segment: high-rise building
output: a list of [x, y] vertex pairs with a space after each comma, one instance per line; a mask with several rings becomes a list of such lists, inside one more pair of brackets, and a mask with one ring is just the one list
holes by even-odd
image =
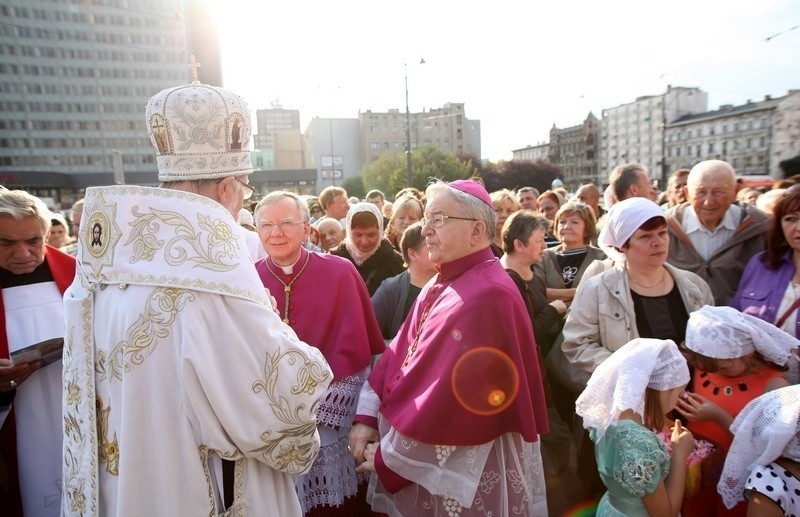
[[669, 169], [690, 168], [701, 160], [720, 159], [729, 162], [739, 174], [769, 174], [776, 179], [783, 178], [778, 163], [799, 153], [797, 144], [800, 133], [798, 118], [800, 111], [800, 91], [792, 90], [784, 97], [774, 98], [767, 96], [762, 101], [748, 102], [740, 106], [722, 105], [718, 110], [684, 116], [668, 125], [666, 133], [666, 159]]
[[299, 110], [285, 109], [276, 102], [268, 109], [256, 109], [256, 120], [257, 132], [254, 136], [254, 146], [257, 151], [272, 153], [275, 168], [287, 170], [304, 168], [303, 140], [300, 127], [300, 115]]
[[26, 0], [1, 0], [0, 5], [0, 178], [3, 183], [31, 188], [64, 187], [80, 188], [93, 184], [92, 176], [107, 178], [120, 161], [128, 183], [156, 182], [155, 153], [147, 134], [144, 118], [144, 108], [148, 98], [164, 88], [186, 83], [188, 74], [185, 48], [183, 10], [180, 0], [108, 0], [87, 2], [71, 0], [34, 1]]
[[[420, 146], [433, 145], [446, 152], [458, 155], [467, 154], [481, 157], [480, 136], [480, 121], [467, 119], [464, 103], [447, 103], [441, 108], [409, 114], [411, 151]], [[407, 146], [406, 123], [406, 113], [396, 109], [392, 109], [387, 112], [377, 113], [370, 110], [359, 113], [362, 162], [365, 166], [384, 154], [405, 152]]]
[[319, 191], [328, 186], [341, 186], [343, 182], [349, 178], [358, 177], [361, 171], [361, 155], [359, 143], [359, 119], [323, 118], [316, 117], [311, 120], [305, 132], [305, 162], [308, 167], [317, 169], [317, 180], [316, 184]]
[[638, 97], [634, 102], [603, 110], [600, 122], [600, 146], [597, 185], [607, 184], [609, 173], [619, 164], [634, 162], [644, 164], [648, 168], [651, 179], [665, 180], [668, 172], [663, 160], [665, 150], [664, 129], [670, 123], [686, 115], [707, 112], [707, 93], [697, 88], [681, 87], [668, 87], [664, 94]]

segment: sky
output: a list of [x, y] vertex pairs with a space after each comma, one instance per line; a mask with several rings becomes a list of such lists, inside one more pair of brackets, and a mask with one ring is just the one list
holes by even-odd
[[405, 110], [405, 79], [407, 70], [410, 111], [414, 112], [441, 107], [447, 102], [464, 103], [467, 118], [481, 120], [482, 158], [495, 161], [511, 159], [513, 150], [548, 141], [551, 126], [566, 127], [582, 123], [590, 111], [600, 118], [602, 110], [634, 101], [638, 96], [663, 94], [667, 85], [697, 87], [709, 93], [708, 109], [785, 95], [789, 89], [800, 89], [800, 3], [796, 0], [764, 0], [580, 1], [541, 2], [496, 0], [490, 3], [443, 0], [368, 1], [208, 0], [220, 26], [224, 86], [243, 96], [252, 108], [268, 108], [277, 100], [284, 109], [299, 109], [303, 132], [313, 117], [357, 118], [359, 111]]

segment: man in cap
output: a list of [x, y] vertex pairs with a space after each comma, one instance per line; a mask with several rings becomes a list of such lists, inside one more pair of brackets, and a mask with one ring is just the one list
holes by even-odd
[[64, 367], [64, 449], [63, 512], [67, 515], [220, 515], [301, 515], [292, 477], [310, 469], [319, 448], [315, 410], [332, 377], [320, 351], [301, 342], [272, 309], [249, 255], [242, 229], [235, 218], [250, 193], [250, 113], [244, 101], [230, 91], [195, 83], [165, 90], [148, 100], [145, 120], [154, 146], [162, 188], [123, 186], [86, 189], [82, 227], [100, 226], [100, 246], [90, 246], [91, 232], [81, 231], [78, 255], [78, 276], [65, 298], [67, 332]]
[[[41, 200], [25, 192], [0, 189], [0, 433], [0, 501], [5, 515], [58, 516], [60, 511], [61, 487], [61, 361], [58, 357], [64, 332], [63, 293], [73, 281], [75, 274], [75, 258], [45, 244], [52, 215]], [[55, 347], [55, 358], [44, 362], [29, 347], [48, 341]]]
[[[385, 347], [365, 284], [351, 261], [333, 255], [309, 251], [302, 247], [310, 232], [308, 207], [295, 193], [277, 191], [269, 194], [255, 208], [257, 231], [268, 257], [256, 263], [256, 269], [264, 285], [275, 297], [280, 315], [301, 339], [321, 350], [333, 371], [333, 381], [317, 410], [317, 423], [321, 440], [320, 454], [309, 472], [294, 479], [303, 509], [307, 516], [344, 516], [361, 515], [370, 510], [365, 501], [366, 475], [355, 473], [356, 465], [348, 450], [348, 435], [355, 413], [359, 393], [368, 373], [372, 356], [381, 354]], [[321, 285], [326, 290], [328, 296], [320, 296]]]
[[484, 187], [467, 179], [448, 183], [437, 182], [428, 187], [423, 230], [430, 258], [440, 273], [423, 288], [395, 339], [381, 357], [362, 390], [356, 420], [350, 435], [350, 445], [361, 470], [373, 471], [368, 497], [374, 510], [392, 515], [414, 515], [423, 507], [428, 513], [445, 515], [492, 514], [548, 515], [538, 436], [548, 431], [544, 395], [531, 324], [517, 289], [489, 248], [495, 232], [495, 217], [490, 197]]

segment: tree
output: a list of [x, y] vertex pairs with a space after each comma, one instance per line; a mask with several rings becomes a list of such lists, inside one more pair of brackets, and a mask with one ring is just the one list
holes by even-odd
[[363, 199], [366, 197], [366, 191], [364, 187], [363, 181], [361, 176], [355, 176], [346, 179], [342, 184], [341, 187], [345, 189], [347, 193], [348, 197], [353, 196]]
[[[412, 186], [423, 191], [432, 178], [446, 181], [469, 178], [473, 173], [472, 167], [455, 156], [445, 152], [435, 146], [423, 146], [413, 151], [412, 156], [413, 173]], [[382, 155], [362, 170], [362, 177], [365, 190], [378, 189], [385, 193], [390, 200], [395, 193], [407, 186], [407, 165], [404, 153]]]
[[550, 189], [552, 181], [561, 176], [561, 169], [552, 163], [544, 161], [511, 160], [500, 162], [483, 175], [487, 190], [491, 192], [504, 188], [514, 190], [526, 186], [531, 186], [542, 192]]

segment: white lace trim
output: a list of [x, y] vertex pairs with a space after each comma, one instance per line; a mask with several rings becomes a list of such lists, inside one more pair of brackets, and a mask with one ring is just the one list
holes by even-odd
[[356, 412], [360, 392], [368, 373], [368, 368], [358, 373], [338, 380], [331, 383], [325, 395], [321, 400], [317, 410], [317, 421], [319, 425], [324, 425], [338, 429], [344, 425], [351, 426]]
[[317, 506], [341, 506], [347, 498], [354, 496], [357, 492], [359, 484], [366, 481], [368, 477], [366, 473], [355, 473], [356, 463], [347, 449], [348, 441], [346, 433], [335, 443], [322, 447], [310, 471], [302, 476], [295, 476], [294, 481], [298, 497], [304, 513]]

